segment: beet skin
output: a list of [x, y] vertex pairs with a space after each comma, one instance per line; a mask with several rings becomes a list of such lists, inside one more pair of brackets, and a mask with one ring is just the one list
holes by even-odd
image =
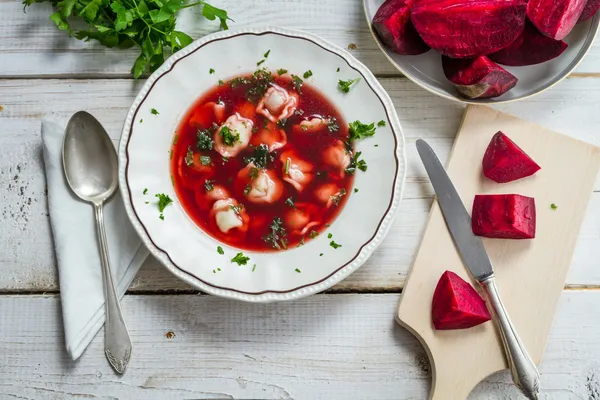
[[528, 155], [507, 136], [503, 132], [499, 131], [492, 138], [487, 148], [482, 161], [483, 172], [486, 177], [496, 182], [501, 183], [509, 182], [533, 175], [542, 168], [532, 160]]
[[432, 304], [432, 319], [435, 329], [439, 330], [462, 329], [469, 328], [485, 322], [491, 319], [490, 313], [486, 307], [485, 302], [471, 285], [456, 274], [450, 271], [445, 271], [440, 278], [434, 292]]
[[545, 35], [557, 40], [561, 40], [568, 35], [579, 19], [582, 13], [587, 0], [530, 0], [527, 6], [527, 15], [530, 21]]
[[469, 99], [497, 97], [505, 93], [516, 85], [518, 79], [503, 68], [486, 57], [482, 56], [472, 59], [455, 59], [442, 56], [442, 65], [446, 78], [452, 82], [460, 94]]
[[410, 10], [415, 0], [386, 0], [380, 7], [372, 20], [373, 26], [379, 37], [391, 50], [399, 54], [406, 55], [416, 55], [424, 53], [430, 49], [416, 31], [410, 19]]
[[562, 54], [568, 46], [563, 40], [555, 40], [542, 34], [531, 24], [527, 23], [523, 33], [512, 43], [497, 52], [487, 55], [491, 60], [502, 65], [515, 66], [525, 66], [537, 64], [545, 62], [555, 58]]
[[593, 17], [597, 13], [600, 8], [600, 0], [587, 0], [582, 13], [580, 17], [579, 22], [585, 21]]
[[476, 195], [474, 200], [472, 214], [472, 230], [475, 235], [492, 238], [515, 239], [530, 239], [535, 238], [536, 222], [536, 217], [535, 200], [529, 197], [513, 194], [502, 194], [500, 195]]
[[489, 54], [501, 49], [516, 39], [521, 33], [525, 25], [526, 13], [526, 0], [419, 0], [413, 5], [411, 16], [412, 21], [417, 31], [426, 43], [432, 48], [447, 56], [455, 58], [463, 58]]

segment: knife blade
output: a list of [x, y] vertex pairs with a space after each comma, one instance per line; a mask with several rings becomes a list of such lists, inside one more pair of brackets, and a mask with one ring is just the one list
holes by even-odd
[[447, 173], [433, 149], [423, 140], [419, 139], [416, 143], [418, 152], [428, 174], [435, 191], [440, 208], [451, 236], [465, 265], [483, 288], [487, 298], [487, 304], [491, 310], [491, 314], [498, 328], [513, 381], [526, 397], [532, 400], [538, 400], [540, 376], [536, 366], [532, 361], [518, 335], [505, 309], [495, 282], [495, 278], [492, 265], [481, 239], [472, 233], [471, 218]]

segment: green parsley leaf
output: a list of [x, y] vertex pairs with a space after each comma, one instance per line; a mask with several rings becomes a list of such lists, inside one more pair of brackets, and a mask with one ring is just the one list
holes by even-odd
[[179, 139], [179, 135], [177, 134], [175, 134], [173, 141], [174, 146], [176, 143], [177, 145], [177, 143]]
[[309, 71], [304, 72], [303, 77], [305, 78], [303, 79], [307, 79], [310, 78], [313, 74], [311, 70], [307, 70]]
[[223, 255], [224, 255], [224, 251], [222, 247], [221, 246], [217, 246], [217, 250], [218, 254]]
[[197, 138], [196, 147], [200, 150], [209, 151], [213, 149], [213, 141], [211, 132], [207, 129], [203, 130], [198, 130], [197, 133]]
[[386, 125], [386, 121], [384, 120], [380, 120], [377, 124], [378, 127], [385, 127]]
[[333, 240], [330, 242], [330, 246], [335, 249], [340, 248], [338, 247], [342, 247], [342, 245], [338, 244], [334, 241]]
[[194, 164], [194, 160], [193, 153], [191, 146], [189, 146], [187, 151], [186, 156], [184, 160], [187, 166], [191, 166]]
[[259, 66], [265, 62], [267, 60], [263, 59], [256, 63], [257, 66]]
[[264, 54], [264, 58], [268, 58], [269, 55], [271, 50], [270, 49], [265, 53]]
[[350, 123], [349, 126], [349, 132], [350, 140], [357, 140], [372, 136], [375, 134], [375, 124], [373, 123], [367, 125], [357, 120]]
[[214, 190], [214, 180], [207, 180], [209, 179], [205, 180], [204, 187], [207, 192]]
[[162, 194], [157, 194], [154, 196], [158, 198], [158, 207], [160, 212], [162, 213], [167, 206], [172, 203], [173, 203], [173, 201], [168, 195], [164, 194], [160, 193]]
[[254, 272], [256, 268], [256, 264], [254, 264], [252, 270], [252, 272]]
[[239, 266], [246, 265], [250, 259], [250, 257], [244, 256], [245, 255], [241, 252], [239, 252], [231, 259], [231, 263], [237, 263]]
[[367, 171], [368, 166], [367, 165], [366, 161], [363, 160], [358, 158], [361, 156], [362, 152], [357, 152], [353, 154], [352, 153], [351, 160], [349, 165], [345, 170], [345, 172], [350, 175], [354, 174], [357, 168], [363, 172]]
[[285, 200], [285, 204], [295, 209], [296, 207], [294, 202], [292, 198], [293, 197], [290, 197]]
[[338, 67], [336, 71], [336, 72], [340, 72], [340, 67]]
[[273, 248], [278, 249], [287, 249], [287, 232], [284, 227], [281, 218], [275, 217], [272, 222], [269, 228], [270, 232], [263, 239], [266, 243], [270, 244]]
[[360, 190], [358, 188], [354, 188], [354, 193], [356, 193]]
[[245, 194], [243, 195], [248, 195], [252, 189], [252, 186], [249, 184], [247, 184], [243, 192]]
[[347, 194], [345, 189], [343, 187], [339, 192], [334, 195], [331, 195], [330, 197], [332, 201], [335, 206], [338, 206], [342, 198]]
[[319, 235], [318, 231], [312, 230], [309, 232], [309, 236], [312, 240], [313, 239]]
[[345, 80], [347, 81], [341, 80], [338, 81], [338, 89], [344, 93], [348, 93], [350, 90], [352, 85], [360, 80], [360, 78], [354, 78], [356, 79]]
[[154, 108], [153, 109], [152, 107], [151, 112], [153, 115], [157, 115], [160, 113]]
[[322, 257], [323, 255], [323, 253], [320, 253], [319, 256]]
[[558, 207], [556, 204], [552, 203], [550, 207], [551, 207], [552, 210], [556, 210]]
[[143, 195], [146, 195], [148, 193], [148, 189], [146, 187], [143, 191]]
[[302, 90], [301, 89], [303, 84], [303, 80], [299, 76], [292, 74], [291, 76], [292, 80], [292, 84], [295, 90], [300, 94], [302, 94]]
[[223, 127], [222, 125], [220, 132], [220, 136], [223, 138], [223, 142], [225, 145], [230, 147], [235, 145], [236, 143], [240, 141], [240, 137], [239, 133], [236, 132], [238, 131], [232, 131], [228, 126], [224, 125]]
[[139, 124], [143, 123], [143, 119], [144, 118], [140, 119], [139, 123], [141, 123]]
[[209, 74], [214, 74], [215, 72], [216, 71], [212, 68], [209, 69]]
[[330, 239], [331, 239], [333, 235], [331, 234], [333, 233], [328, 233], [327, 238]]
[[301, 273], [301, 270], [297, 268], [296, 267], [295, 272], [300, 273]]
[[164, 220], [164, 216], [165, 215], [161, 214], [159, 215], [159, 219]]
[[217, 17], [220, 21], [220, 27], [224, 30], [228, 29], [227, 21], [229, 20], [234, 21], [228, 17], [227, 11], [220, 9], [209, 4], [203, 1], [199, 2], [203, 5], [202, 15], [209, 20], [214, 21]]
[[286, 74], [289, 71], [286, 69], [281, 68], [277, 70], [277, 74], [281, 76], [282, 75]]
[[200, 163], [203, 166], [209, 166], [211, 163], [211, 158], [212, 157], [203, 155], [199, 157]]
[[[254, 148], [252, 155], [244, 158], [245, 163], [248, 164], [253, 163], [255, 167], [261, 169], [265, 169], [270, 164], [274, 162], [275, 158], [275, 152], [269, 152], [269, 148], [266, 144], [262, 143]], [[252, 169], [251, 172], [252, 175]]]
[[219, 80], [218, 83], [219, 86], [221, 86], [225, 83], [224, 82], [223, 80]]
[[257, 178], [258, 177], [259, 169], [255, 167], [251, 167], [249, 175], [251, 180], [253, 180]]
[[291, 163], [290, 158], [287, 158], [285, 164], [285, 169], [284, 174], [287, 175], [289, 174], [289, 170], [290, 164]]

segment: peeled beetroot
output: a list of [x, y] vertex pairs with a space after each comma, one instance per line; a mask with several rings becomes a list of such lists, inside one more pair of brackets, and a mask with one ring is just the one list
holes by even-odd
[[469, 99], [480, 98], [487, 98], [500, 96], [515, 86], [518, 79], [503, 68], [486, 57], [482, 56], [472, 59], [455, 59], [442, 56], [442, 65], [446, 78], [452, 82], [460, 94]]
[[485, 176], [494, 181], [500, 183], [505, 183], [520, 179], [532, 175], [542, 168], [532, 160], [527, 154], [508, 137], [503, 132], [498, 131], [491, 140], [487, 148], [482, 161], [483, 172]]
[[476, 195], [474, 200], [472, 214], [472, 231], [476, 235], [492, 238], [517, 239], [531, 239], [535, 237], [536, 223], [536, 212], [534, 199], [529, 197], [513, 194], [502, 194], [500, 195]]
[[424, 42], [417, 32], [412, 23], [410, 17], [410, 10], [415, 0], [386, 0], [379, 8], [373, 19], [373, 27], [382, 41], [394, 52], [404, 55], [416, 55], [424, 53], [430, 49], [428, 45]]
[[526, 0], [419, 0], [414, 4], [411, 14], [412, 21], [417, 31], [426, 43], [432, 48], [447, 56], [455, 58], [461, 58], [485, 55], [499, 50], [515, 40], [521, 33], [525, 25], [526, 11]]
[[562, 54], [568, 46], [563, 40], [555, 40], [542, 34], [531, 24], [527, 23], [523, 33], [512, 43], [497, 52], [487, 55], [491, 60], [497, 63], [510, 66], [524, 66], [537, 64], [545, 62], [555, 58]]
[[586, 0], [530, 0], [527, 6], [527, 15], [530, 21], [544, 34], [559, 41], [567, 36], [578, 21], [586, 4]]
[[445, 271], [440, 278], [434, 292], [432, 304], [432, 318], [435, 329], [440, 330], [460, 329], [469, 328], [485, 322], [491, 319], [490, 313], [486, 307], [485, 302], [471, 285], [456, 274], [450, 271]]
[[597, 13], [600, 8], [600, 0], [587, 0], [582, 13], [579, 19], [579, 22], [584, 21], [585, 21], [591, 18]]

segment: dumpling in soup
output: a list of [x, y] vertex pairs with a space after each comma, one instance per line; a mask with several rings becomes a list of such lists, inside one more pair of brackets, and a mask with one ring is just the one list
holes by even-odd
[[268, 121], [268, 123], [256, 133], [252, 137], [251, 144], [254, 146], [258, 146], [261, 144], [266, 144], [268, 147], [270, 152], [278, 149], [284, 147], [287, 143], [287, 136], [284, 130], [280, 129], [274, 122]]
[[277, 176], [275, 171], [256, 168], [253, 163], [249, 163], [246, 167], [239, 171], [236, 184], [238, 188], [242, 188], [244, 194], [249, 201], [253, 203], [265, 203], [269, 204], [278, 201], [281, 197], [283, 193], [283, 183]]
[[283, 164], [282, 168], [283, 180], [291, 184], [298, 192], [302, 192], [307, 185], [311, 182], [314, 176], [313, 172], [313, 165], [303, 159], [293, 150], [286, 150], [280, 156], [280, 160]]
[[208, 102], [196, 111], [189, 121], [191, 125], [199, 129], [205, 129], [209, 126], [203, 126], [201, 121], [212, 120], [214, 119], [217, 124], [221, 124], [225, 119], [226, 108], [223, 102]]
[[345, 175], [345, 169], [350, 165], [351, 159], [350, 155], [346, 150], [344, 143], [340, 140], [336, 140], [335, 144], [332, 145], [325, 150], [322, 155], [324, 163], [331, 167], [343, 178]]
[[214, 185], [211, 190], [208, 190], [203, 186], [196, 188], [194, 195], [195, 195], [196, 203], [201, 210], [206, 210], [212, 206], [215, 202], [219, 200], [223, 200], [231, 197], [230, 193], [224, 186], [220, 185]]
[[323, 204], [328, 208], [337, 203], [341, 200], [342, 196], [346, 195], [346, 191], [345, 188], [340, 188], [334, 183], [329, 182], [319, 186], [315, 190], [315, 197]]
[[224, 157], [235, 157], [240, 152], [247, 147], [250, 141], [252, 134], [253, 123], [252, 120], [243, 117], [236, 113], [227, 118], [224, 124], [219, 127], [214, 135], [214, 149]]
[[301, 121], [299, 124], [294, 125], [293, 130], [296, 133], [302, 133], [313, 134], [327, 128], [326, 120], [320, 116], [313, 116]]
[[321, 219], [318, 207], [309, 203], [296, 203], [294, 208], [290, 208], [285, 211], [283, 219], [284, 224], [289, 233], [301, 235], [305, 235], [314, 227], [320, 225]]
[[245, 233], [248, 228], [249, 217], [242, 206], [239, 205], [235, 199], [228, 198], [226, 199], [218, 200], [213, 204], [210, 215], [214, 220], [218, 228], [221, 232], [226, 234], [233, 230], [235, 230], [240, 233]]
[[266, 92], [256, 108], [256, 112], [262, 114], [271, 121], [275, 123], [284, 118], [288, 118], [293, 115], [299, 102], [296, 94], [290, 95], [286, 90], [275, 84], [271, 84], [271, 87]]

